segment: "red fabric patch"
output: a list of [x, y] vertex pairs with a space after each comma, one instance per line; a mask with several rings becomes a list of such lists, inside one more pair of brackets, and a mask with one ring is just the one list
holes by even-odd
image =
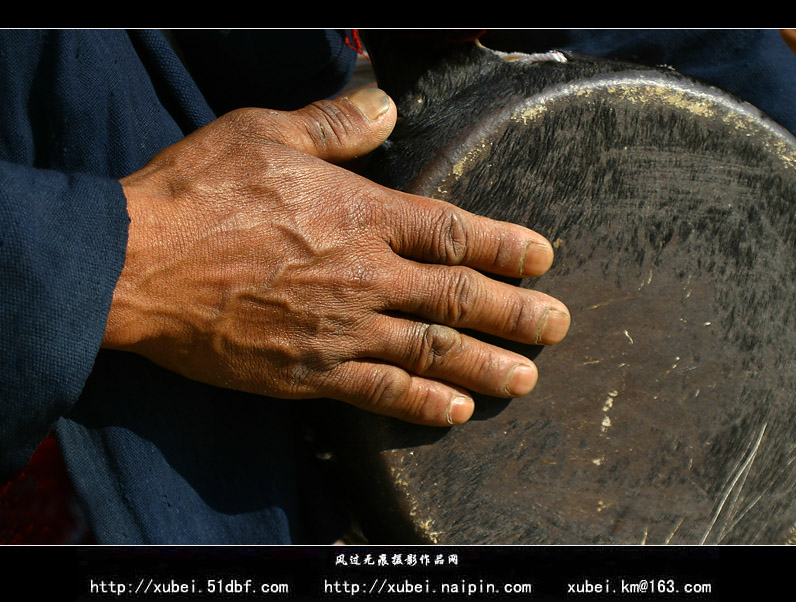
[[0, 544], [92, 544], [96, 542], [87, 525], [80, 509], [54, 436], [50, 434], [35, 451], [27, 467], [4, 485], [0, 491]]

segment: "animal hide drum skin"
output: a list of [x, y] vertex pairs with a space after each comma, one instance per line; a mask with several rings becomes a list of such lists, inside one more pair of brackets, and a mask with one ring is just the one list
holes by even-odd
[[389, 52], [390, 40], [363, 34], [380, 84], [398, 102], [399, 122], [391, 139], [366, 159], [362, 172], [386, 186], [450, 201], [472, 212], [525, 225], [548, 237], [557, 253], [550, 273], [521, 284], [560, 298], [572, 311], [571, 333], [557, 347], [546, 349], [496, 341], [534, 359], [540, 372], [538, 387], [525, 397], [507, 401], [476, 396], [476, 414], [468, 424], [449, 429], [426, 428], [352, 410], [346, 412], [345, 440], [339, 452], [359, 499], [358, 517], [370, 541], [384, 543], [507, 544], [646, 544], [783, 543], [796, 539], [796, 185], [796, 139], [753, 106], [666, 68], [657, 69], [560, 52], [533, 56], [500, 54], [475, 43], [429, 43], [422, 51]]

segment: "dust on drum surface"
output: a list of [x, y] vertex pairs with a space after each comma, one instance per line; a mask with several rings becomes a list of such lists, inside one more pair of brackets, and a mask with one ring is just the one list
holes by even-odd
[[[376, 154], [369, 174], [383, 183], [457, 203], [472, 211], [525, 225], [547, 236], [557, 249], [554, 266], [544, 277], [522, 283], [562, 299], [572, 311], [572, 327], [566, 341], [547, 351], [500, 342], [536, 359], [540, 384], [527, 396], [510, 402], [476, 397], [477, 413], [470, 423], [448, 430], [416, 426], [352, 411], [346, 417], [364, 436], [343, 446], [363, 501], [359, 517], [373, 542], [573, 544], [610, 543], [783, 543], [796, 536], [796, 444], [794, 376], [796, 372], [796, 279], [796, 145], [792, 136], [747, 104], [671, 71], [642, 69], [577, 56], [558, 61], [496, 63], [496, 55], [475, 46], [459, 50], [451, 62], [463, 70], [461, 91], [437, 88], [438, 75], [421, 74], [416, 84], [396, 95], [403, 118], [390, 144]], [[408, 102], [437, 97], [446, 114], [419, 111]], [[498, 103], [477, 102], [479, 90], [488, 99], [500, 87], [514, 86]], [[414, 164], [404, 151], [422, 139], [428, 148]]]

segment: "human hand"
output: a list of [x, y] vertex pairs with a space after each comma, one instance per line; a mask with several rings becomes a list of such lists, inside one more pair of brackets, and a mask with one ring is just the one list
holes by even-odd
[[524, 396], [536, 384], [536, 368], [529, 359], [458, 332], [464, 327], [531, 344], [553, 344], [565, 337], [570, 318], [564, 305], [549, 296], [492, 280], [475, 270], [514, 277], [542, 275], [551, 265], [554, 251], [543, 237], [525, 228], [473, 215], [446, 203], [387, 189], [331, 163], [346, 161], [376, 148], [389, 134], [396, 120], [396, 106], [379, 90], [364, 90], [342, 99], [318, 102], [294, 113], [247, 108], [229, 113], [156, 155], [144, 168], [122, 180], [131, 220], [126, 262], [115, 291], [103, 347], [134, 351], [171, 370], [209, 384], [281, 398], [335, 398], [375, 412], [422, 424], [447, 425], [467, 421], [474, 406], [468, 390], [500, 397]]

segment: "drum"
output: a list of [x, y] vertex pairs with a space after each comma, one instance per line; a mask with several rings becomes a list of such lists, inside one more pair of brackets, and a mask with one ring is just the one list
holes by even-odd
[[496, 341], [534, 359], [539, 369], [539, 384], [528, 396], [507, 401], [476, 396], [476, 414], [469, 423], [449, 430], [418, 426], [350, 409], [345, 414], [339, 453], [350, 479], [359, 522], [372, 543], [509, 544], [659, 544], [786, 543], [796, 537], [796, 139], [753, 106], [675, 72], [560, 53], [529, 57], [503, 55], [466, 43], [409, 82], [394, 90], [381, 77], [378, 52], [373, 57], [380, 84], [399, 100], [400, 120], [392, 139], [371, 157], [364, 173], [389, 186], [450, 201], [476, 213], [523, 224], [547, 236], [558, 253], [550, 273], [521, 284], [553, 295], [568, 305], [573, 320], [569, 336], [549, 350]]

